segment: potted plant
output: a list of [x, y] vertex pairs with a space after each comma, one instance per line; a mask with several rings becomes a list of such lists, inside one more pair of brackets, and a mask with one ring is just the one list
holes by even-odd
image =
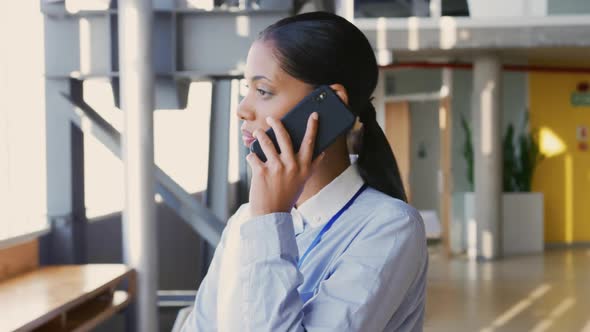
[[[515, 131], [514, 126], [509, 125], [503, 138], [503, 200], [502, 223], [500, 229], [503, 255], [507, 255], [542, 252], [544, 245], [543, 197], [542, 193], [531, 192], [532, 180], [536, 166], [544, 159], [539, 148], [537, 130], [528, 130], [528, 112], [525, 113], [518, 135]], [[471, 192], [455, 193], [453, 199], [453, 217], [451, 237], [451, 249], [456, 253], [467, 251], [473, 257], [476, 246], [476, 231], [474, 201], [474, 159], [471, 128], [463, 116], [461, 120], [465, 136], [463, 148], [463, 156], [467, 166], [467, 178]]]

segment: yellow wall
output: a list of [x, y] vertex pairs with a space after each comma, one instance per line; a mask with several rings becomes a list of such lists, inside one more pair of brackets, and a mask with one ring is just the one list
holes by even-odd
[[590, 83], [590, 74], [533, 73], [529, 73], [529, 91], [531, 128], [541, 129], [541, 148], [553, 154], [539, 164], [533, 180], [533, 190], [544, 193], [545, 201], [545, 241], [549, 243], [561, 243], [584, 242], [590, 241], [590, 151], [580, 152], [577, 147], [576, 128], [580, 125], [584, 125], [590, 128], [590, 107], [575, 107], [570, 104], [570, 98], [579, 83], [585, 81]]

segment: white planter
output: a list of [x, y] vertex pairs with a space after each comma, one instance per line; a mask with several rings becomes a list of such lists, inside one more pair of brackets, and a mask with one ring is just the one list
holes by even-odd
[[512, 17], [535, 16], [547, 16], [547, 0], [468, 0], [468, 5], [471, 17], [481, 18], [482, 17]]
[[[503, 193], [503, 215], [501, 228], [502, 244], [502, 255], [507, 256], [521, 254], [541, 253], [544, 248], [544, 216], [543, 193]], [[471, 253], [470, 257], [476, 250], [476, 232], [474, 198], [474, 192], [454, 193], [453, 198], [453, 217], [451, 225], [451, 249], [453, 253]]]

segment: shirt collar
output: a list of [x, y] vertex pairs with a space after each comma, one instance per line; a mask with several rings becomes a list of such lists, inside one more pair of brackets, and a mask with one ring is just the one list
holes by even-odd
[[362, 186], [364, 182], [359, 172], [356, 163], [353, 163], [344, 171], [312, 197], [308, 199], [291, 213], [301, 215], [302, 219], [302, 223], [307, 224], [313, 228], [323, 225], [339, 211], [355, 194]]

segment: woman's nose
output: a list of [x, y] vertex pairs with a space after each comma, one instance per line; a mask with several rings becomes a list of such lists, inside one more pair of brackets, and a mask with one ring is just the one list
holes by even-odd
[[237, 115], [241, 121], [242, 120], [253, 121], [255, 117], [255, 116], [254, 112], [248, 104], [247, 100], [247, 96], [239, 103], [237, 111]]

